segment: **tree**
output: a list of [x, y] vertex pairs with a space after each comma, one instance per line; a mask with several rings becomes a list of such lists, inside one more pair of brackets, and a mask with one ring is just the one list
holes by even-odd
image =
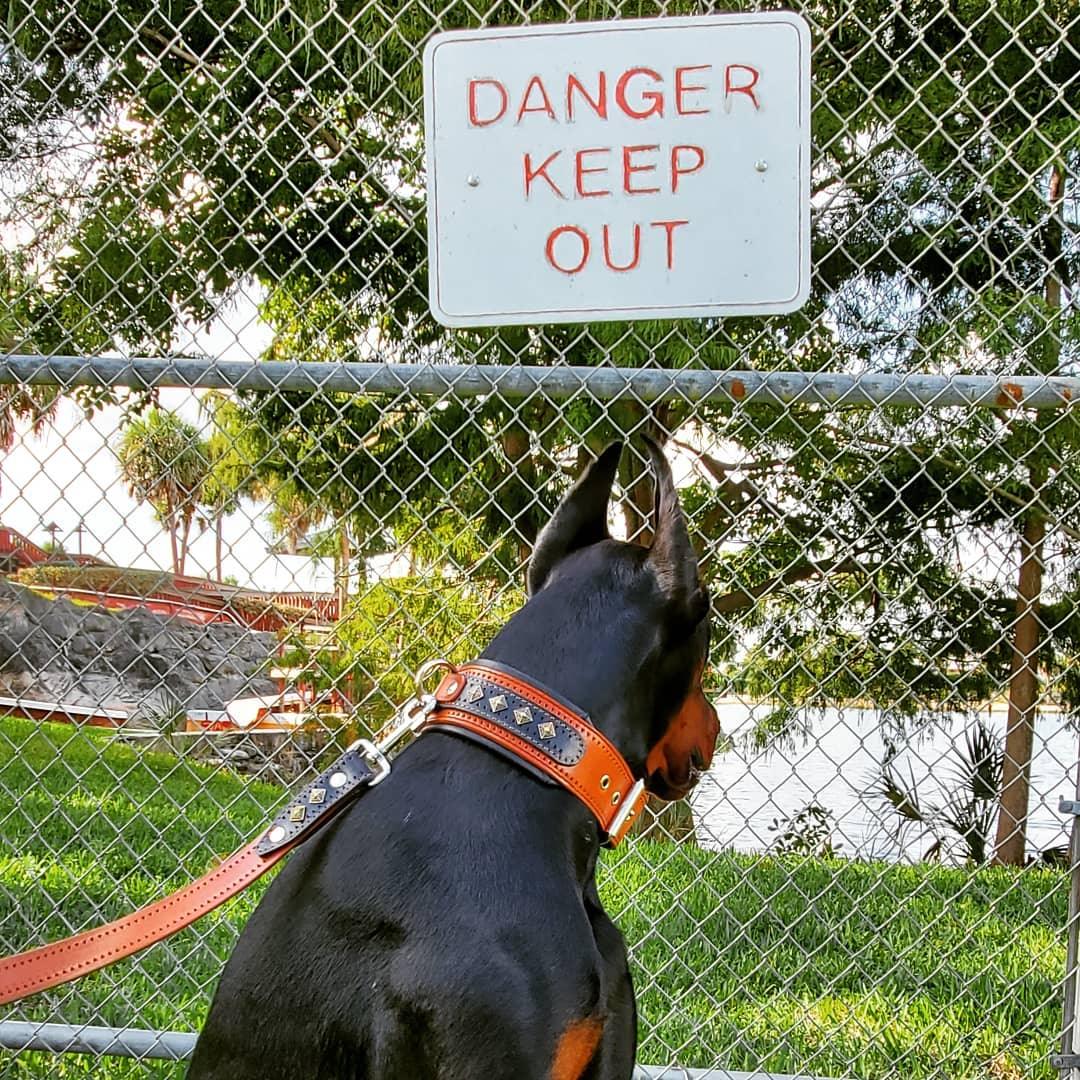
[[223, 522], [225, 517], [237, 511], [243, 498], [256, 498], [260, 491], [255, 463], [246, 451], [244, 442], [235, 436], [237, 408], [232, 398], [218, 391], [204, 395], [200, 402], [201, 411], [212, 420], [212, 430], [205, 443], [207, 472], [199, 491], [202, 527], [213, 527], [215, 534], [215, 579], [223, 582]]
[[[37, 212], [50, 289], [34, 305], [43, 345], [68, 352], [123, 345], [139, 351], [168, 350], [181, 320], [204, 320], [227, 293], [254, 278], [267, 295], [261, 314], [275, 332], [268, 358], [460, 358], [495, 364], [644, 364], [921, 372], [1054, 372], [1075, 363], [1077, 255], [1075, 232], [1080, 29], [1070, 0], [1011, 0], [988, 7], [968, 0], [868, 0], [855, 15], [836, 0], [804, 8], [821, 30], [815, 55], [813, 297], [800, 313], [768, 319], [443, 332], [426, 316], [419, 118], [421, 44], [436, 27], [520, 22], [520, 4], [388, 5], [268, 2], [254, 12], [214, 0], [179, 18], [126, 1], [81, 5], [78, 21], [56, 0], [20, 0], [9, 11], [13, 47], [0, 58], [8, 145], [31, 138], [60, 155], [66, 123], [85, 118], [95, 133], [90, 185], [49, 192], [34, 205], [71, 207], [70, 213]], [[803, 402], [783, 410], [751, 403], [691, 408], [688, 403], [504, 401], [368, 401], [352, 395], [243, 394], [238, 402], [261, 482], [314, 522], [327, 522], [362, 553], [424, 533], [451, 566], [505, 579], [517, 572], [580, 444], [594, 448], [616, 432], [674, 433], [701, 452], [694, 521], [726, 628], [717, 643], [739, 686], [783, 701], [763, 735], [783, 739], [802, 708], [871, 699], [899, 726], [1011, 689], [999, 859], [1015, 863], [1022, 848], [1031, 726], [1040, 678], [1071, 708], [1080, 700], [1072, 525], [1079, 440], [1072, 413], [1036, 416], [1004, 390], [1000, 411], [850, 410]], [[648, 485], [629, 459], [621, 474], [629, 531], [647, 537]], [[691, 12], [698, 3], [598, 2], [573, 7], [579, 17]], [[966, 555], [1000, 549], [1012, 558], [1011, 579]], [[535, 22], [565, 19], [565, 3], [527, 4]]]
[[[32, 342], [28, 337], [31, 320], [29, 313], [30, 300], [35, 288], [18, 256], [6, 257], [0, 252], [0, 355], [32, 351]], [[17, 435], [19, 422], [27, 424], [34, 435], [38, 435], [55, 417], [59, 401], [59, 391], [54, 387], [12, 384], [0, 386], [0, 451], [10, 451]]]
[[197, 429], [171, 412], [154, 407], [143, 417], [133, 419], [124, 427], [116, 449], [122, 477], [131, 495], [140, 502], [147, 502], [169, 534], [173, 573], [183, 575], [191, 529], [210, 469], [210, 454]]
[[[1072, 574], [1080, 430], [1073, 412], [1034, 414], [1006, 386], [996, 411], [828, 410], [808, 405], [791, 411], [751, 410], [722, 430], [744, 450], [747, 469], [714, 463], [710, 514], [722, 525], [754, 540], [757, 552], [728, 559], [728, 568], [750, 583], [746, 600], [770, 596], [747, 620], [759, 640], [742, 669], [745, 682], [761, 692], [782, 690], [788, 703], [872, 698], [900, 717], [973, 703], [1008, 686], [1009, 718], [995, 859], [1023, 863], [1033, 720], [1044, 677], [1057, 675], [1053, 690], [1071, 710], [1080, 707], [1072, 681], [1061, 674], [1075, 666], [1079, 641], [1067, 617], [1078, 601]], [[817, 65], [818, 81], [846, 71], [849, 85], [876, 88], [847, 111], [839, 94], [816, 116], [826, 208], [817, 221], [818, 271], [835, 296], [831, 308], [850, 364], [909, 372], [1060, 373], [1080, 338], [1077, 310], [1062, 303], [1080, 281], [1076, 243], [1076, 193], [1066, 199], [1066, 181], [1080, 166], [1080, 115], [1059, 91], [1080, 81], [1080, 30], [1063, 3], [997, 5], [991, 18], [965, 4], [916, 5], [903, 11], [880, 3], [859, 10], [878, 37], [873, 49], [858, 34], [836, 37]], [[1014, 586], [993, 566], [972, 566], [971, 552], [1014, 558]], [[1059, 571], [1045, 577], [1051, 557]]]

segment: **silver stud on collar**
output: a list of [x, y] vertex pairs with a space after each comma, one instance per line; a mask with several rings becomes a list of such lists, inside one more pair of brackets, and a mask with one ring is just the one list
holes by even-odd
[[345, 773], [341, 771], [337, 771], [331, 775], [328, 782], [330, 786], [335, 789], [342, 787], [345, 784], [347, 777]]
[[513, 713], [516, 723], [520, 726], [530, 723], [534, 719], [530, 707], [524, 707], [515, 709]]
[[556, 731], [555, 725], [550, 722], [543, 722], [537, 725], [537, 732], [540, 739], [545, 740], [554, 738]]
[[491, 696], [488, 700], [488, 707], [494, 712], [500, 712], [504, 710], [508, 707], [508, 703], [506, 697], [501, 694]]
[[271, 829], [267, 838], [270, 842], [275, 844], [281, 841], [285, 835], [285, 828], [279, 825]]
[[462, 699], [468, 703], [475, 703], [483, 697], [483, 691], [481, 687], [475, 683], [471, 683], [462, 694]]

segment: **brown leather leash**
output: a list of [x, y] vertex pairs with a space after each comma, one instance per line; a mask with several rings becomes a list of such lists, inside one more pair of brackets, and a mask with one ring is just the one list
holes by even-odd
[[[569, 789], [593, 812], [610, 847], [620, 842], [645, 803], [644, 781], [635, 779], [619, 752], [572, 704], [511, 669], [483, 660], [457, 669], [442, 659], [423, 664], [417, 676], [417, 695], [407, 703], [378, 745], [361, 739], [290, 800], [260, 837], [238, 850], [210, 872], [178, 890], [112, 923], [0, 960], [0, 1006], [78, 978], [127, 957], [174, 934], [241, 892], [360, 795], [386, 778], [391, 767], [385, 753], [406, 735], [428, 729], [449, 731], [483, 743], [544, 779]], [[442, 668], [447, 672], [434, 694], [424, 694], [422, 684], [428, 675]]]

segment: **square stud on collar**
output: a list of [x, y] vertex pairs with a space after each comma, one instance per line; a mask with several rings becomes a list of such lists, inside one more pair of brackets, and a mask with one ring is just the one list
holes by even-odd
[[474, 703], [483, 697], [483, 691], [481, 687], [475, 683], [470, 683], [466, 690], [462, 694], [463, 699], [468, 703]]
[[513, 714], [517, 725], [521, 726], [530, 723], [533, 719], [533, 715], [530, 708], [528, 706], [515, 709]]
[[494, 712], [500, 712], [504, 710], [508, 707], [508, 703], [506, 697], [501, 694], [491, 696], [488, 700], [488, 707]]
[[555, 737], [556, 729], [554, 724], [550, 722], [543, 722], [537, 725], [537, 732], [541, 740], [548, 740]]

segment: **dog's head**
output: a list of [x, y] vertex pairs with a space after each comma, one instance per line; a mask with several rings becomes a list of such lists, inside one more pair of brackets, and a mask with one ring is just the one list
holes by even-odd
[[617, 719], [625, 756], [643, 772], [649, 791], [664, 799], [678, 799], [687, 794], [711, 763], [719, 731], [718, 715], [704, 694], [702, 682], [709, 646], [709, 597], [700, 580], [699, 569], [669, 465], [660, 447], [648, 442], [655, 479], [654, 535], [650, 548], [612, 540], [607, 527], [608, 505], [622, 447], [612, 444], [581, 475], [538, 538], [529, 569], [528, 587], [535, 604], [546, 592], [560, 593], [559, 600], [601, 641], [621, 654], [596, 673], [597, 680], [607, 677], [613, 685], [593, 689], [589, 696]]

